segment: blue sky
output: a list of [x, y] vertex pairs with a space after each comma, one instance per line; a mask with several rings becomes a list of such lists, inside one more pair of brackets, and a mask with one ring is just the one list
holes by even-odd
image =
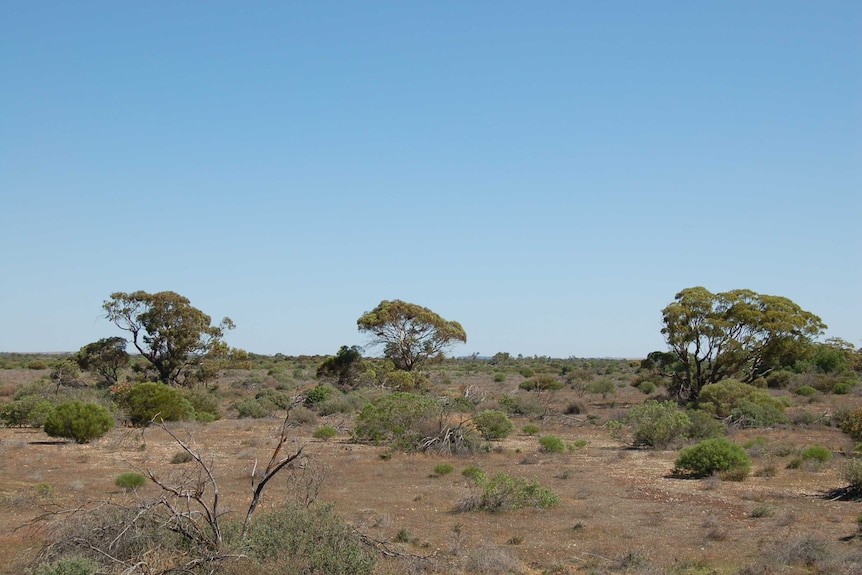
[[411, 300], [463, 324], [469, 341], [453, 353], [640, 357], [663, 346], [660, 311], [680, 289], [701, 284], [714, 292], [740, 288], [789, 297], [827, 322], [830, 335], [862, 345], [862, 231], [862, 3], [854, 1], [576, 2], [37, 2], [6, 0], [0, 7], [0, 351], [73, 351], [94, 340], [121, 333], [102, 317], [101, 303], [114, 291], [177, 291], [216, 320], [229, 315], [237, 324], [227, 342], [257, 353], [322, 354], [366, 341], [354, 322], [383, 299]]

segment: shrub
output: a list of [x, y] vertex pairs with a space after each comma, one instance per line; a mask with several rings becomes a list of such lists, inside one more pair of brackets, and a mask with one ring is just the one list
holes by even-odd
[[804, 396], [811, 396], [817, 393], [817, 389], [807, 385], [803, 385], [799, 387], [793, 392], [797, 395]]
[[145, 485], [146, 483], [146, 477], [140, 473], [132, 472], [126, 472], [117, 476], [115, 480], [115, 485], [127, 491], [136, 489]]
[[837, 417], [839, 427], [843, 432], [847, 434], [855, 441], [862, 441], [862, 407], [851, 411], [840, 412]]
[[305, 393], [305, 405], [310, 407], [325, 401], [329, 399], [336, 390], [329, 385], [319, 384]]
[[539, 437], [539, 443], [543, 451], [550, 453], [560, 453], [565, 451], [565, 445], [562, 439], [557, 436], [551, 435]]
[[446, 475], [453, 472], [454, 468], [452, 464], [448, 463], [438, 463], [434, 468], [434, 474], [441, 476]]
[[[731, 379], [726, 379], [719, 382], [703, 386], [698, 399], [698, 407], [722, 419], [732, 415], [733, 410], [741, 407], [743, 411], [754, 411], [760, 408], [759, 412], [784, 414], [784, 404], [776, 398], [772, 397], [768, 391]], [[758, 407], [753, 408], [749, 405], [741, 405], [743, 401]]]
[[540, 432], [540, 427], [535, 424], [527, 424], [522, 427], [522, 432], [527, 435], [531, 436], [535, 435]]
[[744, 399], [737, 402], [730, 414], [729, 419], [732, 424], [741, 427], [772, 427], [776, 425], [789, 422], [789, 418], [784, 413], [784, 406], [780, 402], [758, 403]]
[[484, 471], [480, 468], [476, 466], [470, 465], [463, 469], [461, 474], [462, 476], [473, 480], [478, 482], [480, 477], [484, 477], [485, 475]]
[[472, 420], [474, 425], [483, 438], [489, 441], [502, 439], [510, 435], [514, 429], [514, 425], [507, 415], [501, 411], [488, 409], [481, 412], [473, 417]]
[[70, 557], [40, 564], [31, 571], [27, 571], [28, 575], [95, 575], [101, 572], [100, 565], [91, 559], [80, 557]]
[[624, 419], [617, 425], [617, 429], [624, 428], [630, 431], [632, 445], [638, 447], [651, 447], [657, 449], [663, 449], [674, 443], [679, 443], [687, 438], [692, 423], [688, 414], [675, 403], [671, 401], [648, 400], [643, 403], [631, 409]]
[[587, 386], [587, 391], [596, 394], [601, 394], [603, 398], [616, 392], [616, 387], [610, 379], [606, 378], [601, 378], [591, 382]]
[[522, 377], [529, 378], [533, 377], [535, 373], [534, 370], [528, 367], [524, 367], [519, 369], [519, 373]]
[[298, 573], [317, 573], [329, 575], [371, 575], [375, 565], [375, 553], [364, 545], [359, 535], [334, 512], [331, 506], [317, 506], [307, 507], [297, 504], [288, 504], [284, 509], [260, 515], [250, 525], [245, 544], [245, 553], [264, 572], [274, 575], [292, 575]]
[[802, 450], [800, 454], [803, 460], [812, 460], [821, 463], [826, 463], [831, 460], [833, 456], [831, 451], [827, 447], [820, 445], [812, 445]]
[[506, 374], [504, 373], [495, 373], [494, 378], [493, 376], [493, 381], [498, 383], [503, 382], [506, 380]]
[[503, 395], [498, 401], [500, 405], [508, 414], [517, 415], [523, 415], [530, 416], [543, 414], [547, 408], [543, 405], [534, 397], [523, 394], [517, 394], [513, 396]]
[[317, 439], [321, 439], [327, 441], [333, 438], [338, 434], [336, 428], [330, 425], [324, 425], [317, 428], [313, 433], [313, 437]]
[[644, 381], [637, 385], [637, 387], [643, 394], [648, 395], [654, 393], [656, 390], [656, 386], [653, 382], [649, 381]]
[[519, 384], [519, 388], [526, 391], [555, 391], [561, 389], [564, 385], [564, 384], [551, 375], [540, 375], [531, 379], [526, 379]]
[[547, 508], [555, 506], [559, 503], [559, 497], [553, 490], [539, 485], [536, 481], [532, 481], [521, 478], [513, 478], [504, 472], [500, 472], [488, 479], [483, 472], [476, 475], [477, 486], [481, 489], [481, 494], [473, 496], [461, 502], [458, 509], [463, 511], [482, 510], [493, 512], [505, 511], [527, 507]]
[[862, 495], [862, 459], [858, 458], [851, 458], [846, 461], [841, 470], [841, 476], [844, 481], [848, 483], [848, 490], [857, 497]]
[[417, 449], [421, 440], [439, 433], [443, 409], [439, 402], [431, 397], [403, 392], [394, 392], [377, 400], [362, 409], [357, 417], [354, 432], [354, 438], [359, 441], [367, 441], [375, 443], [387, 443], [395, 448], [409, 451]]
[[114, 418], [108, 410], [99, 404], [75, 401], [58, 404], [46, 418], [44, 426], [45, 433], [53, 437], [60, 437], [73, 439], [78, 443], [86, 443], [107, 433], [114, 425]]
[[155, 418], [165, 421], [172, 421], [186, 419], [194, 416], [194, 410], [190, 402], [181, 395], [179, 391], [162, 383], [145, 382], [132, 386], [125, 400], [129, 418], [133, 425], [140, 426], [146, 425]]
[[27, 364], [27, 368], [31, 370], [44, 370], [48, 368], [47, 364], [43, 360], [34, 359]]
[[172, 457], [170, 461], [171, 464], [181, 464], [190, 462], [194, 459], [191, 454], [184, 450], [182, 450], [175, 453]]
[[265, 404], [254, 398], [249, 397], [241, 400], [235, 403], [234, 407], [237, 411], [238, 418], [264, 418], [272, 416], [274, 411], [272, 404], [269, 403]]
[[211, 391], [201, 387], [193, 389], [185, 390], [183, 395], [190, 403], [194, 411], [196, 420], [204, 422], [209, 422], [220, 419], [221, 415], [219, 407], [219, 399], [216, 391]]
[[43, 427], [45, 421], [53, 408], [53, 404], [43, 397], [36, 395], [28, 395], [5, 404], [0, 409], [0, 420], [5, 425], [11, 427]]
[[832, 389], [832, 393], [838, 395], [844, 395], [849, 394], [852, 390], [854, 386], [851, 382], [839, 382], [834, 385]]
[[706, 477], [716, 473], [722, 474], [725, 478], [740, 480], [746, 476], [750, 469], [750, 458], [742, 447], [723, 437], [705, 440], [695, 445], [682, 449], [675, 463], [675, 471], [688, 474], [694, 477]]

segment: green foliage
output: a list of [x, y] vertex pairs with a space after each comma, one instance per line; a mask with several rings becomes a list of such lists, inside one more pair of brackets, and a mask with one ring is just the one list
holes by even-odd
[[323, 425], [316, 429], [313, 434], [313, 438], [320, 439], [327, 441], [333, 438], [338, 434], [336, 428], [330, 425]]
[[804, 385], [797, 388], [794, 392], [796, 395], [805, 396], [811, 396], [816, 394], [817, 390], [809, 385]]
[[107, 386], [115, 384], [122, 370], [130, 364], [130, 357], [126, 350], [127, 341], [121, 337], [111, 337], [102, 339], [84, 346], [76, 354], [75, 359], [80, 369], [100, 375]]
[[305, 404], [310, 407], [315, 404], [323, 402], [329, 399], [336, 390], [328, 385], [320, 384], [305, 392]]
[[833, 456], [831, 450], [824, 446], [820, 445], [812, 445], [799, 452], [803, 460], [812, 460], [821, 463], [826, 463], [831, 460]]
[[27, 395], [23, 397], [4, 404], [0, 408], [0, 420], [5, 425], [9, 427], [34, 427], [38, 428], [43, 426], [45, 421], [53, 408], [53, 404], [48, 400], [41, 396], [37, 395]]
[[297, 504], [288, 504], [284, 509], [260, 515], [251, 523], [244, 546], [244, 551], [255, 564], [264, 572], [274, 575], [293, 575], [299, 573], [337, 575], [371, 575], [375, 565], [375, 553], [363, 544], [358, 534], [328, 506], [305, 507]]
[[862, 408], [858, 408], [851, 411], [843, 411], [838, 413], [837, 418], [839, 427], [843, 432], [847, 434], [855, 441], [862, 441]]
[[601, 394], [603, 398], [616, 392], [616, 387], [611, 379], [605, 378], [601, 378], [587, 383], [587, 391], [596, 394]]
[[44, 429], [45, 433], [53, 437], [60, 437], [73, 439], [78, 443], [86, 443], [107, 433], [114, 425], [114, 418], [108, 410], [99, 404], [76, 401], [57, 404], [45, 420]]
[[441, 476], [446, 475], [452, 473], [454, 470], [454, 466], [449, 463], [438, 463], [434, 468], [434, 474]]
[[461, 474], [463, 477], [471, 479], [478, 482], [480, 477], [485, 477], [484, 471], [480, 468], [473, 465], [469, 465], [463, 469]]
[[34, 359], [27, 364], [27, 368], [33, 370], [44, 370], [48, 368], [47, 364], [43, 361], [38, 359]]
[[666, 365], [665, 373], [671, 380], [669, 391], [680, 400], [696, 402], [703, 386], [734, 376], [751, 382], [773, 369], [793, 364], [800, 356], [804, 356], [812, 338], [822, 333], [826, 326], [817, 316], [804, 310], [787, 298], [761, 294], [744, 289], [714, 294], [702, 287], [691, 287], [677, 293], [674, 301], [662, 310], [664, 326], [662, 330], [675, 361]]
[[519, 388], [526, 391], [556, 391], [563, 388], [564, 384], [555, 377], [547, 374], [534, 377], [536, 378], [527, 379], [519, 383]]
[[262, 402], [255, 398], [249, 397], [236, 402], [233, 407], [237, 410], [237, 417], [241, 419], [248, 418], [254, 418], [256, 419], [269, 417], [273, 415], [275, 408], [273, 404], [266, 402]]
[[483, 438], [489, 441], [502, 439], [510, 435], [514, 429], [514, 425], [507, 415], [501, 411], [488, 409], [481, 412], [472, 417], [472, 421], [474, 425]]
[[376, 400], [362, 409], [356, 419], [354, 434], [355, 440], [377, 443], [387, 443], [396, 449], [411, 451], [418, 448], [420, 440], [435, 435], [440, 432], [443, 409], [439, 402], [432, 397], [404, 392], [394, 392]]
[[392, 360], [400, 370], [411, 371], [425, 363], [442, 360], [444, 351], [456, 342], [466, 343], [466, 333], [458, 322], [446, 320], [429, 309], [418, 305], [398, 300], [383, 300], [377, 307], [361, 316], [357, 321], [358, 331], [370, 334], [373, 338], [372, 345], [384, 345], [384, 355]]
[[726, 477], [740, 480], [746, 476], [750, 470], [751, 463], [748, 455], [742, 447], [722, 437], [705, 440], [695, 445], [682, 449], [675, 463], [675, 471], [679, 473], [685, 473], [695, 477], [705, 477], [717, 473], [722, 474]]
[[500, 472], [490, 478], [480, 471], [474, 475], [474, 479], [481, 493], [473, 496], [461, 502], [459, 509], [463, 511], [482, 510], [492, 512], [508, 511], [525, 507], [548, 508], [556, 506], [559, 502], [559, 497], [552, 489], [541, 486], [538, 482], [520, 478], [514, 478], [504, 472]]
[[215, 375], [214, 369], [206, 369], [207, 363], [217, 359], [230, 357], [232, 353], [242, 355], [239, 350], [229, 350], [222, 340], [225, 331], [235, 328], [233, 322], [226, 316], [218, 326], [211, 325], [211, 317], [192, 306], [187, 298], [171, 291], [165, 291], [152, 294], [142, 291], [129, 293], [115, 292], [102, 304], [108, 319], [118, 327], [131, 335], [131, 342], [139, 352], [155, 369], [159, 380], [165, 384], [187, 384], [195, 380], [199, 381]]
[[542, 414], [546, 412], [547, 407], [541, 403], [536, 398], [523, 394], [518, 394], [511, 396], [504, 394], [497, 402], [505, 409], [507, 413], [514, 415], [520, 415], [533, 416]]
[[647, 400], [643, 403], [632, 408], [622, 421], [618, 423], [615, 435], [620, 436], [619, 430], [626, 429], [631, 437], [631, 445], [638, 447], [649, 447], [657, 449], [663, 449], [673, 444], [680, 443], [688, 438], [692, 422], [688, 414], [674, 402], [670, 401]]
[[165, 421], [172, 421], [190, 418], [194, 416], [194, 410], [191, 404], [178, 390], [163, 383], [145, 382], [132, 386], [125, 399], [125, 408], [132, 424], [138, 426], [144, 426], [154, 419]]
[[636, 386], [643, 394], [648, 395], [654, 393], [656, 390], [656, 386], [653, 382], [649, 381], [643, 381]]
[[115, 485], [127, 491], [135, 490], [145, 485], [147, 481], [146, 477], [140, 473], [132, 472], [124, 472], [117, 476], [115, 480]]
[[494, 374], [493, 380], [494, 382], [499, 383], [504, 382], [506, 379], [506, 374], [504, 373], [499, 372]]
[[526, 378], [530, 378], [534, 376], [535, 372], [532, 368], [528, 367], [523, 367], [519, 369], [519, 373], [522, 377]]
[[78, 557], [70, 557], [48, 562], [41, 563], [33, 569], [26, 571], [26, 575], [95, 575], [101, 572], [100, 565], [94, 561], [88, 558]]
[[384, 378], [384, 384], [386, 387], [396, 391], [402, 391], [407, 392], [426, 388], [428, 384], [428, 380], [426, 376], [417, 372], [413, 372], [397, 369], [387, 373]]
[[698, 404], [701, 409], [721, 418], [728, 418], [736, 425], [746, 427], [767, 427], [789, 421], [784, 414], [785, 406], [779, 399], [774, 397], [766, 390], [731, 379], [726, 379], [716, 383], [705, 385], [701, 391]]
[[316, 374], [318, 378], [325, 377], [335, 378], [339, 387], [343, 389], [353, 388], [359, 385], [360, 380], [360, 376], [364, 368], [362, 356], [362, 349], [358, 346], [353, 346], [349, 347], [345, 345], [339, 349], [336, 355], [327, 357], [319, 366]]
[[183, 395], [191, 405], [195, 415], [195, 419], [199, 421], [209, 422], [219, 419], [221, 416], [217, 391], [213, 390], [209, 390], [203, 387], [196, 387], [183, 390]]
[[522, 427], [522, 432], [527, 435], [531, 436], [535, 435], [540, 432], [540, 427], [535, 424], [527, 424]]
[[565, 451], [565, 444], [560, 437], [553, 435], [548, 435], [539, 437], [539, 443], [543, 451], [550, 453], [560, 453]]

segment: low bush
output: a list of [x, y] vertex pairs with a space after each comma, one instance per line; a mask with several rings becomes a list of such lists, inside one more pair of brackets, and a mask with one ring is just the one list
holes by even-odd
[[603, 398], [616, 392], [616, 387], [610, 379], [606, 378], [600, 378], [602, 379], [595, 380], [589, 383], [586, 388], [588, 392], [596, 394], [601, 394]]
[[512, 477], [503, 471], [489, 478], [484, 473], [480, 472], [473, 477], [481, 492], [462, 501], [459, 506], [460, 511], [482, 510], [492, 512], [499, 512], [527, 507], [548, 508], [556, 506], [559, 502], [559, 496], [551, 489], [542, 486], [535, 481]]
[[71, 557], [43, 563], [31, 570], [27, 571], [28, 575], [95, 575], [101, 572], [100, 565], [94, 561], [90, 559], [82, 557]]
[[484, 477], [484, 471], [480, 468], [476, 466], [470, 465], [463, 469], [461, 475], [464, 477], [477, 481], [479, 477]]
[[449, 463], [438, 463], [434, 468], [434, 472], [436, 475], [443, 476], [452, 473], [454, 470], [454, 466]]
[[535, 435], [540, 432], [540, 427], [535, 424], [527, 424], [522, 427], [522, 432], [527, 435], [531, 436]]
[[362, 409], [357, 417], [353, 434], [355, 440], [376, 443], [386, 443], [394, 448], [409, 451], [418, 449], [422, 440], [427, 437], [435, 436], [440, 432], [443, 409], [440, 403], [432, 397], [404, 392], [394, 392], [376, 400]]
[[643, 394], [648, 395], [654, 393], [656, 390], [656, 386], [653, 382], [649, 381], [643, 381], [636, 386]]
[[817, 390], [809, 385], [803, 385], [799, 387], [793, 392], [797, 395], [804, 396], [812, 396], [816, 394]]
[[55, 406], [45, 420], [44, 431], [50, 436], [72, 439], [79, 443], [85, 443], [104, 435], [114, 427], [114, 419], [111, 413], [101, 405], [94, 403], [86, 403], [78, 401], [70, 401]]
[[146, 484], [147, 480], [145, 476], [136, 472], [126, 472], [117, 476], [115, 480], [115, 485], [127, 491], [134, 490], [143, 486]]
[[800, 455], [803, 460], [812, 460], [822, 464], [824, 464], [831, 460], [833, 456], [831, 451], [827, 447], [820, 445], [813, 445], [801, 450]]
[[48, 400], [41, 396], [37, 395], [28, 395], [21, 398], [2, 405], [0, 408], [0, 420], [5, 425], [9, 427], [43, 427], [45, 421], [53, 408], [53, 404]]
[[551, 435], [541, 436], [538, 441], [543, 451], [550, 453], [560, 453], [565, 451], [565, 444], [562, 439], [557, 436]]
[[472, 417], [472, 421], [476, 429], [484, 439], [490, 441], [502, 439], [510, 435], [514, 429], [514, 425], [507, 415], [501, 411], [488, 409], [481, 412]]
[[632, 408], [622, 420], [614, 422], [612, 429], [613, 435], [620, 439], [629, 441], [634, 447], [648, 447], [656, 449], [664, 449], [672, 445], [681, 443], [690, 436], [692, 421], [687, 412], [671, 401], [648, 400], [643, 403]]
[[720, 418], [729, 418], [736, 424], [742, 426], [769, 426], [787, 421], [784, 412], [785, 406], [779, 399], [775, 398], [766, 390], [731, 379], [726, 379], [719, 382], [703, 386], [698, 399], [699, 408]]
[[547, 407], [540, 402], [536, 397], [526, 394], [517, 394], [510, 396], [504, 394], [498, 401], [501, 407], [510, 415], [516, 415], [535, 416], [543, 414], [547, 411]]
[[244, 552], [260, 571], [275, 575], [293, 575], [299, 573], [338, 575], [369, 575], [373, 572], [376, 560], [373, 550], [364, 544], [357, 533], [329, 506], [316, 506], [307, 507], [297, 504], [289, 504], [283, 509], [260, 515], [252, 522], [243, 548]]
[[321, 439], [327, 441], [333, 438], [338, 434], [336, 428], [330, 425], [324, 425], [317, 428], [313, 433], [313, 437], [317, 439]]
[[245, 418], [252, 418], [256, 419], [269, 417], [273, 415], [274, 411], [272, 404], [265, 404], [254, 398], [249, 397], [241, 400], [235, 403], [234, 407], [237, 411], [237, 417], [242, 419]]
[[196, 420], [204, 422], [209, 422], [220, 419], [221, 415], [219, 407], [219, 399], [217, 391], [208, 389], [200, 387], [183, 391], [184, 397], [189, 401], [194, 411]]
[[524, 380], [519, 384], [519, 388], [526, 391], [556, 391], [563, 388], [564, 384], [555, 377], [547, 374], [543, 374], [536, 377]]
[[862, 441], [862, 407], [851, 411], [842, 411], [837, 414], [838, 425], [841, 430], [848, 435], [855, 441]]
[[327, 400], [337, 391], [331, 385], [320, 384], [305, 392], [305, 405], [311, 407]]
[[154, 418], [164, 421], [174, 421], [192, 418], [194, 414], [194, 409], [189, 401], [176, 389], [161, 383], [146, 382], [133, 385], [124, 399], [129, 418], [133, 425], [144, 426], [150, 423]]
[[849, 458], [844, 464], [841, 469], [841, 477], [848, 485], [848, 489], [854, 496], [858, 497], [862, 496], [862, 459], [858, 458]]
[[751, 462], [749, 456], [741, 446], [734, 443], [723, 437], [705, 440], [695, 445], [682, 449], [675, 463], [675, 472], [689, 475], [693, 477], [706, 477], [718, 473], [725, 479], [742, 480], [750, 472]]
[[504, 382], [506, 379], [506, 374], [504, 373], [495, 373], [493, 380], [494, 382], [499, 383]]

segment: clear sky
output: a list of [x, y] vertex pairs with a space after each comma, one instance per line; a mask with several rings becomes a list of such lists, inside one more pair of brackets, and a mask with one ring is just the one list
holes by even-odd
[[828, 323], [828, 334], [862, 344], [862, 1], [498, 1], [132, 2], [3, 0], [0, 14], [0, 351], [73, 351], [94, 340], [123, 333], [104, 319], [101, 304], [113, 291], [177, 291], [216, 320], [229, 315], [237, 324], [227, 343], [258, 353], [323, 354], [367, 340], [356, 329], [356, 318], [386, 298], [419, 303], [464, 326], [469, 340], [452, 353], [638, 357], [663, 347], [660, 310], [683, 288], [702, 285], [713, 291], [743, 288], [790, 298]]

